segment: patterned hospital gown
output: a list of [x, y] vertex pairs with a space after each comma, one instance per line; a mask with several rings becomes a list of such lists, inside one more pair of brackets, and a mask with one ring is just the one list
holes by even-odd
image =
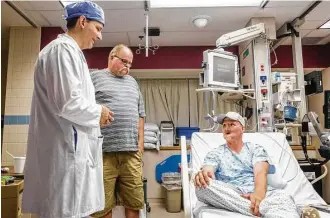
[[[244, 194], [254, 192], [254, 178], [253, 167], [257, 162], [271, 162], [264, 148], [260, 145], [249, 142], [244, 142], [243, 148], [239, 154], [238, 154], [233, 151], [225, 144], [218, 147], [209, 152], [204, 160], [204, 165], [213, 165], [216, 169], [216, 179], [221, 181], [233, 185], [237, 189]], [[272, 187], [268, 186], [267, 190], [269, 191], [274, 189]]]
[[[194, 209], [194, 215], [198, 218], [202, 217], [203, 212], [213, 208], [224, 209], [245, 215], [254, 217], [251, 212], [250, 209], [251, 202], [240, 195], [254, 192], [254, 180], [253, 167], [256, 163], [265, 161], [269, 162], [270, 161], [266, 152], [261, 145], [245, 142], [241, 151], [238, 155], [230, 149], [226, 144], [222, 145], [208, 153], [204, 161], [204, 165], [213, 165], [216, 169], [216, 181], [211, 181], [207, 188], [200, 188], [196, 189], [196, 194], [197, 198], [201, 204], [197, 203]], [[265, 199], [260, 203], [259, 210], [263, 218], [299, 218], [300, 215], [292, 197], [288, 195], [282, 190], [274, 189], [268, 185]]]

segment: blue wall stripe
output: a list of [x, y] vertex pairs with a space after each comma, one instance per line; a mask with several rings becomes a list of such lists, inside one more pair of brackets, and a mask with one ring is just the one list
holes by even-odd
[[29, 124], [29, 115], [5, 115], [4, 118], [4, 125], [25, 125]]

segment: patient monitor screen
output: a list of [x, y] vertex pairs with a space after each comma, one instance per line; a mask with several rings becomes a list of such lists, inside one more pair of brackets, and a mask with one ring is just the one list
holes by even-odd
[[235, 82], [235, 60], [230, 59], [226, 59], [222, 57], [213, 56], [213, 81], [220, 82], [229, 83], [234, 84]]

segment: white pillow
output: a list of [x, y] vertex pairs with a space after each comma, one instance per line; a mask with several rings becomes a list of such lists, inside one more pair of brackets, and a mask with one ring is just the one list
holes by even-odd
[[149, 131], [145, 131], [144, 134], [144, 136], [147, 136], [157, 138], [157, 133], [155, 132]]
[[286, 187], [287, 183], [288, 182], [283, 179], [281, 171], [280, 172], [279, 167], [277, 167], [274, 165], [270, 165], [269, 171], [267, 175], [267, 181], [268, 185], [269, 185], [274, 188], [279, 189], [284, 189]]
[[159, 128], [157, 124], [151, 123], [145, 123], [144, 125], [144, 129], [145, 131], [149, 131], [156, 132], [156, 134], [159, 130]]
[[145, 136], [144, 137], [144, 143], [151, 143], [156, 144], [158, 140], [159, 139], [155, 137]]

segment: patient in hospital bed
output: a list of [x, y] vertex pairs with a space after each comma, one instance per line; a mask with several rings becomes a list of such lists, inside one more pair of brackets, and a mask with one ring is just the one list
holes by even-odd
[[[276, 170], [270, 164], [270, 160], [266, 152], [261, 145], [245, 142], [242, 139], [245, 128], [245, 120], [237, 113], [233, 112], [229, 112], [220, 120], [223, 127], [223, 135], [227, 143], [220, 146], [209, 152], [204, 160], [203, 168], [194, 176], [194, 181], [196, 188], [196, 195], [199, 201], [211, 206], [236, 212], [249, 216], [259, 216], [270, 218], [281, 217], [300, 218], [300, 213], [294, 202], [293, 198], [281, 189], [275, 188], [267, 183], [267, 174]], [[315, 218], [319, 217], [317, 211], [312, 211], [309, 215]], [[198, 208], [193, 212], [198, 214]]]

